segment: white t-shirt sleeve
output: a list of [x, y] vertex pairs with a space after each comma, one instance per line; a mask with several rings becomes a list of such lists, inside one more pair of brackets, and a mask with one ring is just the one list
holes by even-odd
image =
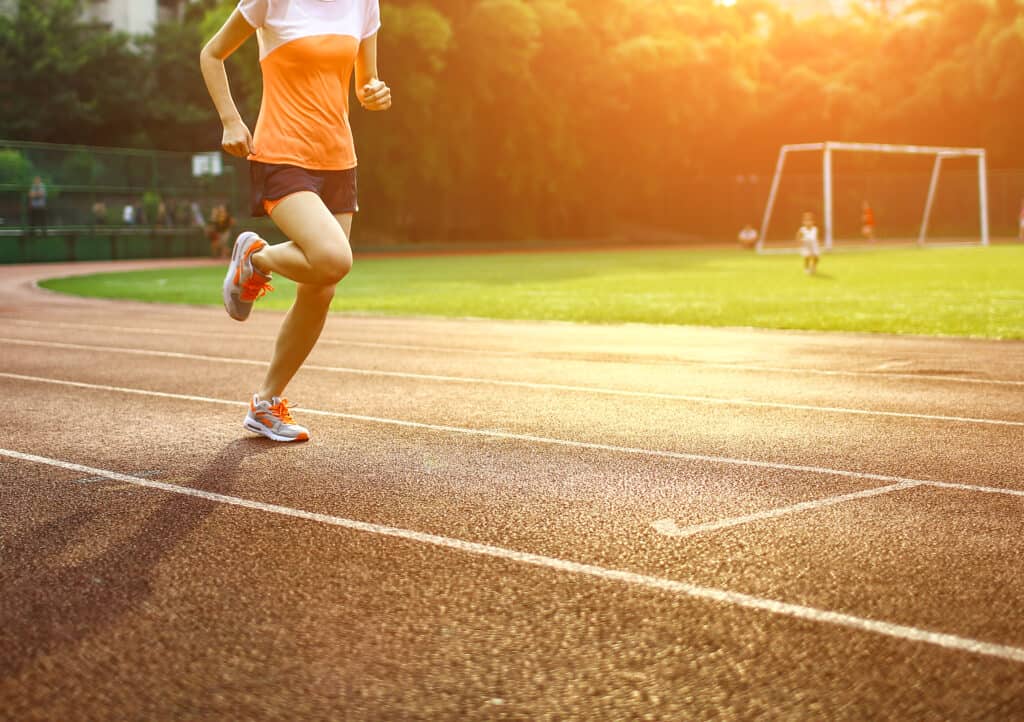
[[261, 28], [265, 24], [269, 0], [240, 0], [237, 7], [247, 22], [252, 26], [256, 28]]
[[381, 24], [379, 0], [365, 0], [364, 24], [362, 34], [363, 39], [367, 38], [375, 34], [380, 29]]

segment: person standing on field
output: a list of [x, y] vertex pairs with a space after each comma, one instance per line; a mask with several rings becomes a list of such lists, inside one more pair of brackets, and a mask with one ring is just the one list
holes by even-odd
[[228, 239], [235, 222], [225, 204], [219, 204], [211, 209], [211, 217], [208, 226], [208, 234], [211, 244], [211, 255], [215, 258], [226, 260], [228, 256]]
[[1024, 199], [1022, 199], [1021, 204], [1021, 208], [1019, 216], [1019, 231], [1018, 238], [1020, 242], [1024, 242]]
[[[274, 272], [297, 282], [297, 297], [279, 331], [270, 367], [252, 399], [243, 427], [278, 442], [308, 441], [310, 432], [293, 419], [283, 392], [318, 340], [337, 286], [353, 265], [350, 238], [353, 216], [358, 209], [356, 174], [357, 161], [348, 117], [350, 88], [354, 71], [356, 97], [365, 110], [382, 111], [391, 107], [391, 89], [379, 78], [377, 66], [377, 33], [380, 27], [379, 0], [241, 0], [226, 22], [200, 53], [201, 72], [224, 126], [222, 146], [227, 152], [250, 160], [252, 214], [269, 216], [290, 241], [272, 246], [253, 232], [244, 232], [237, 237], [221, 292], [226, 310], [234, 320], [246, 321], [256, 300], [272, 290], [271, 279]], [[262, 106], [253, 136], [242, 119], [229, 89], [223, 62], [255, 32], [257, 36], [263, 81]]]
[[874, 211], [866, 199], [862, 204], [862, 234], [864, 238], [870, 242], [874, 242], [876, 238], [875, 233], [875, 228], [876, 224]]
[[801, 254], [804, 260], [804, 270], [807, 275], [816, 275], [820, 253], [818, 228], [815, 223], [814, 215], [809, 212], [804, 212], [802, 220], [802, 224], [797, 233], [796, 239], [801, 245]]

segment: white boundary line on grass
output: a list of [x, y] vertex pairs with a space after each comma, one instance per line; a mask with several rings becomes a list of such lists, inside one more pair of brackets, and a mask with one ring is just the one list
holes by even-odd
[[[461, 427], [320, 410], [303, 407], [302, 412], [306, 414], [384, 425], [462, 435], [583, 449], [657, 458], [662, 458], [746, 467], [811, 473], [837, 477], [887, 482], [891, 484], [914, 484], [967, 491], [1011, 496], [1024, 498], [1024, 489], [979, 486], [967, 484], [914, 479], [889, 475], [804, 465], [799, 465], [663, 450], [656, 450], [484, 429]], [[0, 378], [103, 391], [237, 407], [248, 407], [248, 402], [115, 386], [0, 372]]]
[[491, 557], [561, 572], [661, 591], [710, 602], [766, 612], [771, 614], [848, 628], [911, 642], [923, 643], [951, 650], [986, 656], [1024, 664], [1024, 649], [897, 624], [695, 584], [578, 562], [443, 536], [312, 512], [195, 489], [0, 448], [0, 455], [13, 459], [98, 476], [142, 487], [251, 510], [325, 524], [359, 532], [394, 538], [480, 556]]
[[[719, 362], [678, 358], [671, 360], [673, 364], [711, 368], [734, 371], [750, 371], [781, 374], [860, 378], [920, 380], [989, 385], [1024, 386], [1024, 380], [1000, 379], [987, 379], [938, 374], [923, 374], [883, 371], [860, 371], [789, 367], [778, 367], [750, 364]], [[1, 320], [20, 325], [38, 328], [50, 327], [87, 330], [111, 331], [164, 336], [178, 336], [202, 338], [236, 338], [242, 340], [275, 340], [277, 336], [246, 333], [230, 333], [176, 330], [53, 321], [45, 322], [0, 317]], [[492, 349], [479, 349], [454, 346], [440, 346], [342, 340], [322, 337], [317, 343], [347, 347], [359, 347], [387, 349], [518, 357], [531, 355], [527, 352]], [[596, 363], [593, 359], [572, 359], [581, 363]], [[636, 363], [649, 363], [641, 356], [637, 356]], [[615, 363], [629, 363], [623, 360]]]
[[[627, 390], [611, 388], [471, 377], [453, 376], [305, 364], [303, 368], [308, 370], [343, 374], [420, 380], [471, 385], [485, 385], [635, 398], [645, 398], [686, 402], [717, 406], [736, 406], [864, 416], [871, 416], [957, 423], [1018, 427], [1024, 427], [1024, 421], [940, 415], [764, 401], [759, 401], [742, 398], [729, 398]], [[35, 347], [123, 354], [265, 367], [268, 362], [241, 358], [225, 357], [158, 350], [31, 340], [0, 337], [0, 343]]]

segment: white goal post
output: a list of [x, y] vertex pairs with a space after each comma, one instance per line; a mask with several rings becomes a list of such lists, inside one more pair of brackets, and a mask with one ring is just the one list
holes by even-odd
[[989, 245], [989, 228], [986, 150], [981, 148], [961, 148], [838, 142], [831, 142], [784, 145], [780, 151], [763, 218], [757, 245], [758, 252], [763, 252], [767, 232], [770, 224], [787, 155], [796, 152], [823, 152], [824, 247], [831, 250], [834, 240], [833, 205], [833, 152], [856, 152], [935, 156], [927, 198], [917, 243], [922, 246], [926, 243], [929, 222], [933, 208], [943, 161], [952, 158], [975, 157], [977, 162], [980, 216], [980, 236], [983, 247]]

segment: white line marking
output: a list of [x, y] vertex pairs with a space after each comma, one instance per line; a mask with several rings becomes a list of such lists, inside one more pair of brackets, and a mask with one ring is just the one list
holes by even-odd
[[[807, 375], [880, 379], [881, 378], [938, 381], [958, 383], [1017, 386], [1024, 386], [1024, 380], [988, 379], [936, 374], [931, 374], [838, 370], [792, 367], [777, 367], [754, 364], [716, 362], [692, 359], [673, 358], [671, 363], [735, 371], [752, 371], [796, 375]], [[248, 334], [192, 331], [64, 322], [42, 322], [23, 319], [4, 318], [11, 323], [40, 328], [52, 327], [148, 334], [163, 336], [178, 336], [212, 338], [233, 338], [253, 340], [275, 340], [276, 336]], [[502, 356], [530, 356], [530, 352], [489, 349], [478, 349], [454, 346], [438, 346], [415, 344], [400, 344], [342, 340], [322, 337], [317, 344], [375, 348]], [[579, 362], [596, 363], [594, 359], [574, 359]], [[638, 355], [634, 362], [644, 363], [643, 355]]]
[[789, 506], [776, 508], [737, 517], [683, 527], [679, 527], [674, 519], [664, 519], [653, 521], [651, 525], [660, 535], [677, 538], [688, 537], [703, 533], [710, 532], [789, 515], [823, 508], [857, 500], [878, 496], [922, 486], [924, 482], [902, 482], [896, 484], [794, 504]]
[[[598, 387], [415, 373], [316, 365], [307, 363], [302, 366], [307, 370], [355, 375], [424, 380], [437, 382], [485, 385], [613, 396], [680, 401], [712, 405], [753, 407], [865, 416], [874, 416], [960, 423], [1020, 427], [1024, 427], [1024, 421], [939, 415], [776, 402], [758, 401], [742, 398], [728, 398], [626, 390]], [[31, 340], [0, 337], [0, 342], [15, 345], [123, 354], [242, 365], [266, 366], [269, 362], [245, 359], [156, 350]]]
[[[664, 450], [655, 450], [524, 434], [484, 429], [477, 429], [361, 415], [302, 407], [302, 413], [369, 423], [455, 434], [567, 447], [651, 457], [747, 467], [811, 473], [847, 478], [909, 484], [917, 484], [969, 491], [1024, 497], [1024, 490], [930, 481], [872, 473], [802, 465], [797, 465]], [[87, 389], [248, 408], [248, 402], [73, 381], [0, 372], [2, 378]]]
[[[163, 336], [178, 336], [204, 338], [275, 341], [277, 337], [273, 335], [263, 335], [246, 333], [188, 331], [94, 324], [62, 322], [41, 322], [22, 319], [3, 319], [12, 323], [37, 328], [46, 328], [50, 327], [101, 331], [108, 332], [121, 332]], [[358, 347], [401, 350], [426, 351], [435, 351], [445, 353], [483, 354], [501, 356], [522, 356], [523, 352], [496, 350], [484, 350], [470, 348], [354, 341], [321, 337], [317, 343], [350, 347]]]
[[[102, 476], [92, 476], [73, 480], [73, 483], [84, 484], [89, 484], [107, 481], [109, 478]], [[145, 471], [137, 472], [133, 475], [141, 478], [159, 476], [163, 474], [163, 472], [158, 470], [152, 470], [150, 471]]]
[[924, 643], [952, 650], [1024, 663], [1024, 649], [836, 612], [653, 576], [577, 562], [448, 537], [291, 508], [155, 481], [49, 458], [0, 448], [0, 456], [100, 476], [130, 484], [243, 508], [321, 523], [360, 532], [401, 539], [476, 555], [502, 559], [549, 569], [668, 592], [708, 601], [762, 611], [777, 615], [845, 627], [908, 641]]

